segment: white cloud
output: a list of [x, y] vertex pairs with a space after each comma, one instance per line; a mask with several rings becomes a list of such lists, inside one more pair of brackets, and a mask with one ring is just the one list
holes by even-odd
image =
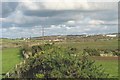
[[31, 10], [39, 10], [40, 9], [39, 5], [36, 5], [38, 4], [30, 1], [30, 0], [26, 0], [19, 5], [20, 7], [23, 6], [23, 7], [28, 9]]
[[71, 20], [66, 22], [68, 23], [66, 24], [71, 25], [75, 25], [75, 21]]
[[18, 28], [14, 27], [10, 27], [9, 29], [12, 30], [16, 30]]
[[83, 30], [85, 31], [90, 31], [91, 29], [90, 28], [86, 28], [86, 29]]
[[44, 3], [43, 1], [43, 5], [45, 9], [56, 10], [71, 10], [83, 8], [84, 9], [88, 9], [89, 6], [88, 5], [86, 2], [79, 3], [73, 2], [54, 2], [50, 3], [46, 2]]
[[0, 22], [11, 22], [11, 19], [5, 18], [0, 18]]
[[0, 18], [0, 22], [6, 21], [5, 20], [6, 18]]
[[25, 0], [25, 1], [19, 4], [19, 9], [20, 7], [25, 9], [22, 10], [26, 9], [35, 11], [33, 10], [46, 10], [44, 9], [49, 10], [101, 10], [112, 9], [116, 9], [116, 11], [118, 6], [116, 1], [116, 4], [115, 2], [113, 3], [114, 2], [108, 3], [102, 2], [96, 3], [98, 2], [86, 2], [88, 1], [83, 2], [79, 2], [69, 1], [70, 2], [66, 1], [62, 1], [61, 3], [61, 0], [59, 0], [56, 2], [43, 1], [41, 2], [33, 2], [29, 0]]
[[88, 23], [91, 25], [98, 25], [106, 23], [105, 22], [101, 20], [90, 20]]
[[57, 25], [51, 25], [49, 29], [57, 29], [61, 28], [60, 25], [55, 26]]

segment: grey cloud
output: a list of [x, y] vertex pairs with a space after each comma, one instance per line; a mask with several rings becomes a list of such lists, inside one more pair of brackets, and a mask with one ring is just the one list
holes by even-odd
[[25, 15], [32, 16], [36, 16], [40, 17], [38, 16], [43, 17], [50, 17], [58, 15], [62, 13], [63, 13], [63, 11], [51, 10], [44, 10], [34, 11], [28, 10], [24, 12]]
[[2, 2], [2, 17], [6, 17], [10, 15], [11, 13], [15, 11], [16, 7], [18, 6], [18, 2]]
[[[22, 12], [24, 13], [24, 15], [27, 15], [27, 16], [38, 16], [38, 17], [52, 17], [52, 16], [57, 16], [63, 14], [63, 15], [66, 15], [67, 14], [67, 15], [79, 14], [79, 13], [93, 13], [93, 12], [97, 12], [98, 13], [98, 12], [102, 12], [107, 10], [97, 10], [97, 9], [96, 10], [80, 10], [79, 8], [78, 10], [48, 10], [48, 9], [45, 9], [45, 10], [26, 10]], [[69, 14], [68, 14], [69, 13]]]
[[118, 17], [118, 12], [115, 10], [105, 10], [107, 11], [96, 12], [98, 13], [93, 13], [93, 16], [92, 13], [90, 16], [94, 18], [94, 19], [98, 19], [107, 21], [116, 20]]

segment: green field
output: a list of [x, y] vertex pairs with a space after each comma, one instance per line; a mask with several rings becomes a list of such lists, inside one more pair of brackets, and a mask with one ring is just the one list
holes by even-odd
[[21, 61], [22, 59], [19, 53], [19, 48], [6, 48], [8, 49], [3, 49], [2, 54], [2, 73], [5, 73], [12, 69], [15, 65]]
[[102, 64], [102, 65], [105, 70], [105, 72], [109, 73], [109, 77], [111, 78], [115, 78], [118, 77], [118, 61], [116, 60], [96, 60], [96, 64], [98, 65]]
[[[112, 40], [108, 41], [103, 41], [89, 42], [67, 42], [63, 44], [65, 45], [61, 44], [63, 46], [68, 46], [75, 47], [80, 50], [81, 50], [87, 47], [91, 48], [102, 49], [117, 49], [118, 47], [118, 41], [116, 40]], [[59, 43], [58, 45], [60, 45]]]

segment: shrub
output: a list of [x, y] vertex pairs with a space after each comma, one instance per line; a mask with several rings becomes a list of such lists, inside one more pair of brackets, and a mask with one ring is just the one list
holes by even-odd
[[100, 56], [100, 54], [99, 50], [95, 49], [94, 49], [87, 48], [83, 50], [83, 53], [88, 55], [91, 56]]

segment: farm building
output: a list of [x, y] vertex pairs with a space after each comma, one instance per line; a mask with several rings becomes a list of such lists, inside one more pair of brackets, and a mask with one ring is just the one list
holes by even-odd
[[105, 35], [108, 37], [117, 37], [117, 35]]

